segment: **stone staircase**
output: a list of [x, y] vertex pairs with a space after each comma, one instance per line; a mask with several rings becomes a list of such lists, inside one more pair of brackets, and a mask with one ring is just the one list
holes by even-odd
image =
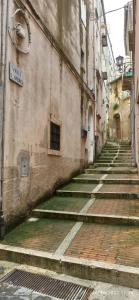
[[13, 261], [41, 267], [81, 278], [112, 283], [127, 286], [133, 288], [139, 288], [139, 178], [137, 169], [132, 158], [131, 149], [130, 145], [122, 143], [118, 144], [107, 143], [102, 152], [94, 164], [90, 164], [84, 173], [72, 179], [72, 182], [61, 188], [56, 191], [56, 195], [33, 210], [31, 217], [12, 231], [6, 235], [4, 240], [0, 243], [0, 259]]

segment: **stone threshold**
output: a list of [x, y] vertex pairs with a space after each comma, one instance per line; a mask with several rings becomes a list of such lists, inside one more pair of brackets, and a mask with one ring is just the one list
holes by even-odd
[[25, 264], [27, 265], [51, 270], [61, 274], [64, 274], [86, 280], [92, 280], [124, 286], [137, 289], [139, 288], [139, 268], [136, 268], [128, 266], [113, 264], [91, 260], [86, 260], [64, 256], [60, 256], [47, 252], [37, 251], [23, 248], [4, 245], [0, 244], [0, 259], [6, 261], [18, 263], [22, 265]]
[[139, 217], [129, 216], [131, 217], [123, 216], [110, 215], [100, 214], [91, 214], [85, 213], [87, 214], [82, 213], [57, 211], [53, 210], [35, 209], [34, 209], [32, 213], [32, 216], [36, 218], [46, 218], [55, 219], [70, 220], [78, 222], [94, 223], [101, 224], [121, 225], [132, 225], [139, 226]]

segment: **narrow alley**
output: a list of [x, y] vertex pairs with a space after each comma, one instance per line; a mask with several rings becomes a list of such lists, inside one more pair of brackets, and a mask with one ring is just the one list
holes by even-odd
[[107, 0], [1, 0], [0, 5], [0, 166], [0, 300], [127, 300], [139, 300], [139, 66], [138, 60], [139, 46], [139, 0], [119, 0], [115, 1]]

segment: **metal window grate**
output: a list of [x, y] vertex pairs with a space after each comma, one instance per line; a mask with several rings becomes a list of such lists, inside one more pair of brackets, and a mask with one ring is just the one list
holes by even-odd
[[54, 297], [59, 299], [70, 300], [87, 300], [92, 292], [93, 292], [93, 289], [84, 287], [83, 286], [60, 280], [55, 279], [44, 275], [36, 274], [35, 274], [21, 270], [14, 269], [13, 271], [9, 273], [0, 280], [0, 283], [6, 283], [11, 284], [18, 287], [23, 287], [48, 296]]

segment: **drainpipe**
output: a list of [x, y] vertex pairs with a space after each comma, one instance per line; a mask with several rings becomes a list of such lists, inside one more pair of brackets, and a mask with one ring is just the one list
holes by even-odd
[[0, 48], [1, 46], [0, 53], [0, 239], [4, 238], [5, 230], [4, 218], [3, 209], [3, 177], [4, 157], [4, 114], [5, 106], [6, 86], [6, 80], [7, 50], [7, 43], [8, 23], [8, 18], [9, 4], [9, 0], [5, 1], [6, 0], [1, 0], [1, 34], [0, 32], [1, 38], [1, 43]]

